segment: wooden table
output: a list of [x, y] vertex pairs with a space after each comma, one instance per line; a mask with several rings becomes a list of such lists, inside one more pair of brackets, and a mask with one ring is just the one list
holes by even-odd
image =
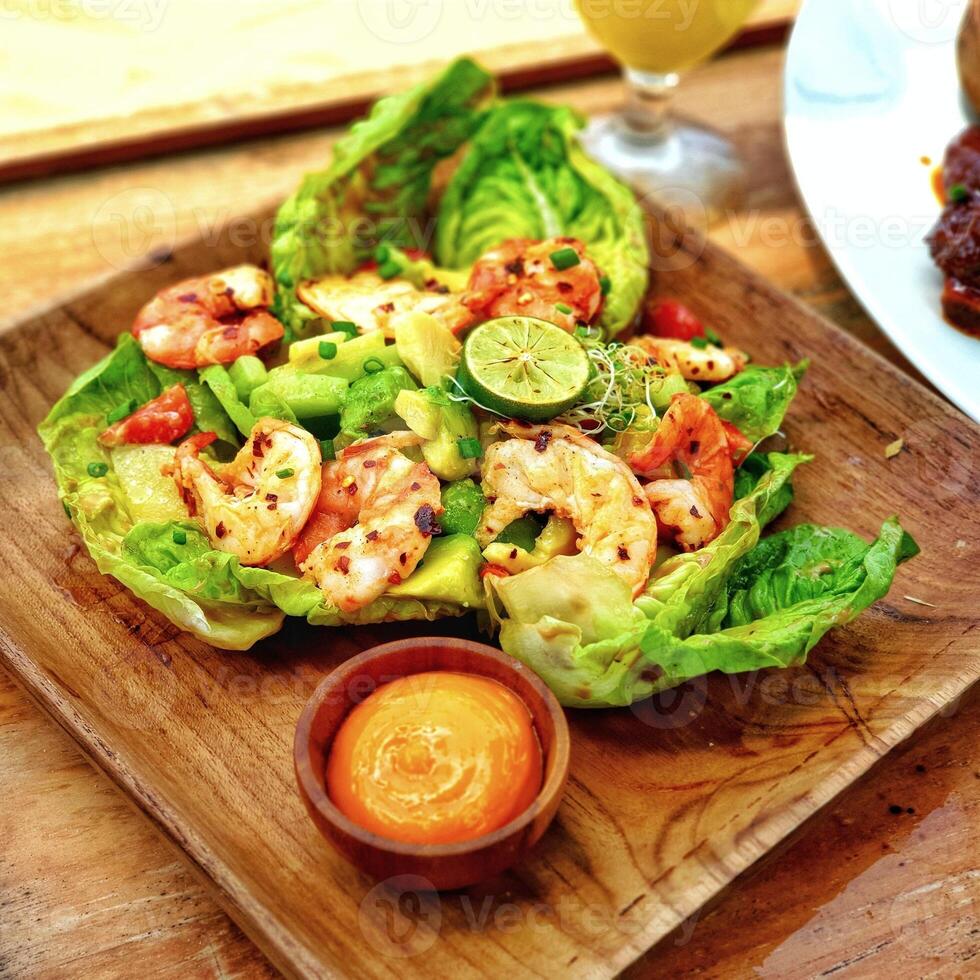
[[[780, 977], [967, 976], [980, 968], [980, 873], [975, 837], [980, 820], [980, 695], [975, 690], [950, 716], [936, 721], [803, 828], [801, 834], [736, 882], [716, 904], [659, 946], [629, 972], [636, 976]], [[50, 725], [6, 676], [0, 675], [0, 782], [6, 793], [0, 816], [0, 977], [127, 976], [258, 977], [274, 974], [264, 958], [218, 909], [179, 858], [80, 755], [74, 743]], [[231, 215], [273, 202], [293, 187], [299, 174], [324, 160], [332, 134], [322, 133], [263, 141], [10, 188], [0, 192], [0, 274], [6, 322], [73, 290], [139, 252], [206, 230]], [[716, 240], [901, 365], [912, 370], [861, 311], [841, 283], [803, 215], [783, 153], [780, 120], [781, 51], [766, 49], [728, 56], [692, 76], [682, 89], [681, 108], [734, 134], [752, 165], [753, 185], [747, 209], [715, 231]], [[585, 109], [607, 106], [615, 97], [615, 80], [602, 79], [543, 92], [545, 98], [575, 101]], [[4, 571], [0, 560], [0, 589], [17, 588]]]

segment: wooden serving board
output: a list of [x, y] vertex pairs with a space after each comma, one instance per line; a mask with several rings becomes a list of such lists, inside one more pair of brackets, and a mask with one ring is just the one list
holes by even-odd
[[[924, 553], [899, 571], [892, 593], [853, 624], [827, 637], [803, 668], [697, 681], [632, 709], [569, 713], [573, 739], [571, 778], [556, 822], [527, 863], [477, 889], [441, 896], [396, 893], [359, 875], [320, 838], [303, 809], [293, 781], [291, 741], [299, 710], [325, 672], [365, 646], [408, 633], [468, 633], [467, 621], [328, 631], [294, 623], [249, 653], [224, 653], [188, 637], [96, 570], [64, 517], [35, 426], [76, 374], [102, 356], [145, 299], [166, 282], [260, 255], [233, 247], [227, 236], [182, 248], [156, 267], [128, 273], [0, 336], [0, 652], [8, 669], [213, 885], [222, 904], [284, 972], [296, 976], [613, 975], [639, 956], [980, 676], [980, 532], [976, 523], [980, 429], [823, 319], [808, 312], [713, 247], [678, 237], [661, 225], [656, 236], [657, 289], [685, 299], [723, 335], [771, 364], [809, 356], [814, 363], [786, 426], [790, 443], [818, 455], [797, 477], [797, 500], [783, 521], [837, 523], [870, 536], [895, 511], [920, 542]], [[901, 437], [904, 452], [888, 461], [884, 447]]]
[[[478, 56], [509, 90], [615, 69], [615, 63], [585, 32], [570, 0], [295, 0], [278, 5], [262, 0], [210, 3], [193, 0], [117, 0], [112, 4], [40, 4], [35, 0], [8, 0], [0, 15], [6, 43], [0, 65], [0, 183], [136, 159], [151, 155], [342, 122], [358, 116], [377, 96], [401, 89], [431, 74], [459, 54]], [[734, 45], [770, 43], [783, 37], [802, 0], [760, 0]], [[98, 65], [98, 71], [77, 71], [83, 65]], [[657, 16], [656, 0], [650, 0], [650, 16]]]

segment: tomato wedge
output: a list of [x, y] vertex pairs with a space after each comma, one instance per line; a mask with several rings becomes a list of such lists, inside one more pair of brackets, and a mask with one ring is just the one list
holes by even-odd
[[688, 341], [696, 337], [706, 337], [706, 332], [703, 323], [687, 306], [677, 300], [665, 299], [650, 302], [644, 312], [644, 328], [647, 332], [660, 337]]
[[166, 390], [161, 395], [147, 403], [125, 418], [106, 429], [98, 438], [103, 445], [114, 446], [126, 444], [168, 444], [185, 435], [194, 424], [194, 415], [184, 385], [178, 384]]

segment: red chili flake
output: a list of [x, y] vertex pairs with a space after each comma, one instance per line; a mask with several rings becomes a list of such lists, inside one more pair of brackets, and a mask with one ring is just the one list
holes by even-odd
[[642, 506], [644, 503], [643, 499], [639, 497], [634, 497], [632, 501], [635, 506]]
[[413, 482], [410, 487], [410, 490], [414, 492], [419, 490], [422, 486], [417, 482]]
[[363, 467], [368, 469], [373, 468], [377, 465], [377, 461], [372, 459], [368, 459], [363, 462]]
[[254, 440], [252, 446], [252, 455], [257, 458], [264, 458], [264, 450], [261, 444], [258, 440]]
[[379, 534], [378, 530], [373, 530], [366, 535], [366, 540], [372, 542], [378, 538]]
[[388, 582], [391, 584], [396, 585], [400, 584], [402, 582], [402, 578], [400, 574], [394, 570], [388, 578]]
[[525, 269], [523, 260], [519, 258], [505, 264], [505, 271], [509, 274], [520, 276], [524, 275]]
[[571, 283], [563, 281], [558, 281], [556, 285], [560, 293], [567, 294], [573, 290], [573, 286]]
[[515, 547], [511, 552], [509, 557], [512, 560], [516, 559], [518, 555], [518, 551]]
[[715, 364], [714, 360], [709, 359], [707, 363], [707, 366], [709, 370], [713, 370], [715, 366]]
[[535, 440], [534, 445], [535, 450], [540, 453], [545, 452], [553, 436], [552, 430], [544, 430], [539, 433]]
[[348, 495], [352, 496], [357, 493], [358, 488], [356, 483], [351, 483], [347, 488]]
[[334, 547], [339, 550], [344, 550], [350, 547], [351, 541], [341, 541], [336, 543]]
[[237, 339], [239, 332], [239, 328], [236, 326], [226, 326], [222, 332], [222, 336], [226, 339]]
[[394, 303], [390, 302], [386, 302], [379, 306], [380, 311], [384, 313], [390, 313], [394, 311]]
[[198, 301], [198, 295], [194, 292], [188, 292], [178, 296], [178, 301], [185, 303], [193, 303]]
[[427, 504], [423, 504], [416, 512], [414, 516], [414, 521], [417, 527], [422, 534], [427, 537], [438, 535], [441, 530], [436, 520], [435, 512], [431, 505]]
[[691, 371], [692, 375], [696, 375], [700, 373], [700, 368], [696, 366], [692, 366]]
[[272, 502], [267, 505], [267, 509], [271, 511], [275, 511], [277, 508], [277, 504], [276, 502]]
[[617, 547], [617, 552], [619, 559], [625, 561], [629, 559], [629, 554], [628, 550], [625, 546], [621, 545]]
[[691, 440], [689, 447], [689, 451], [692, 455], [696, 455], [699, 451], [700, 447], [700, 442], [697, 440]]
[[339, 558], [335, 568], [345, 575], [349, 573], [350, 560], [348, 556], [344, 555]]
[[216, 537], [220, 539], [224, 537], [226, 533], [226, 530], [223, 522], [219, 522], [215, 528], [215, 533]]
[[279, 497], [275, 494], [271, 493], [266, 493], [265, 499], [269, 501], [277, 501]]
[[721, 396], [723, 400], [731, 400], [733, 397], [733, 393], [729, 391], [725, 391], [727, 392], [723, 392]]
[[689, 511], [692, 517], [700, 519], [701, 515], [698, 510], [697, 507], [692, 505]]
[[406, 565], [407, 561], [407, 557], [406, 553], [402, 553], [399, 557], [399, 562], [402, 566]]

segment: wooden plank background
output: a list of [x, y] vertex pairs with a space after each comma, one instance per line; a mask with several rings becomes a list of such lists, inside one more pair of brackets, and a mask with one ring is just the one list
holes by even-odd
[[[337, 122], [359, 111], [377, 95], [403, 88], [458, 55], [471, 52], [514, 84], [524, 85], [558, 76], [568, 77], [607, 63], [597, 45], [585, 35], [571, 0], [284, 0], [30, 0], [4, 0], [0, 7], [0, 179], [7, 180], [251, 136]], [[748, 26], [751, 31], [791, 19], [801, 0], [761, 0]]]

